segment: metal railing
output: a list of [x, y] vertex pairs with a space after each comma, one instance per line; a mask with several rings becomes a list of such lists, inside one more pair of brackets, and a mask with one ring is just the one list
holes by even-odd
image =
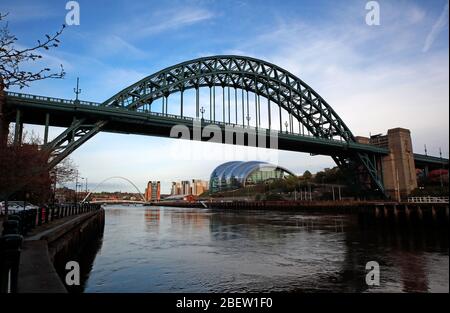
[[45, 206], [37, 209], [33, 209], [15, 210], [11, 212], [14, 214], [8, 214], [3, 222], [3, 227], [2, 236], [0, 236], [0, 293], [13, 293], [17, 292], [19, 265], [23, 239], [24, 236], [37, 226], [51, 222], [64, 217], [95, 211], [101, 208], [100, 204], [83, 203], [85, 204], [61, 204]]
[[35, 95], [21, 93], [13, 92], [6, 92], [7, 97], [8, 96], [15, 97], [25, 99], [29, 99], [43, 101], [55, 103], [72, 104], [79, 104], [95, 106], [99, 106], [101, 104], [94, 102], [77, 100], [73, 100], [58, 98], [50, 97]]
[[408, 202], [413, 203], [449, 203], [449, 197], [437, 197], [429, 196], [426, 196], [422, 197], [408, 197]]

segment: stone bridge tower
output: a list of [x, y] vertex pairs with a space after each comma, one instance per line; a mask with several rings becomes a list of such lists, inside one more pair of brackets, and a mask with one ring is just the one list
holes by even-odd
[[411, 192], [413, 190], [417, 188], [417, 184], [416, 171], [411, 137], [410, 130], [402, 128], [396, 128], [392, 129], [389, 129], [387, 135], [379, 135], [371, 136], [371, 138], [359, 137], [355, 138], [362, 143], [368, 143], [389, 149], [390, 153], [379, 161], [378, 166], [381, 170], [383, 181], [386, 191], [393, 199], [398, 200], [407, 197]]

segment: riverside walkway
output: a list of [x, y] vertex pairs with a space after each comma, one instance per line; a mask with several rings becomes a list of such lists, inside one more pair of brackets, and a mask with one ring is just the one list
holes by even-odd
[[[16, 215], [9, 216], [8, 220], [3, 216], [2, 243], [0, 253], [5, 255], [0, 265], [1, 274], [0, 279], [2, 289], [1, 292], [12, 293], [40, 293], [44, 292], [59, 293], [67, 292], [63, 282], [58, 274], [56, 261], [66, 260], [76, 254], [83, 245], [90, 237], [97, 236], [104, 226], [104, 212], [100, 205], [86, 205], [80, 206], [68, 205], [49, 208], [40, 209], [35, 212], [22, 213], [20, 218]], [[19, 246], [15, 247], [11, 245], [11, 238], [19, 239]]]

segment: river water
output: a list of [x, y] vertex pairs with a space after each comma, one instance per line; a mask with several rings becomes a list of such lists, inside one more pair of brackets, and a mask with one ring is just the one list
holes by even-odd
[[[83, 280], [83, 292], [298, 292], [449, 292], [449, 263], [448, 230], [405, 230], [361, 227], [356, 217], [345, 215], [319, 215], [300, 213], [268, 211], [250, 211], [236, 212], [199, 209], [128, 206], [106, 206], [105, 232], [102, 239], [94, 245], [91, 261], [84, 264], [85, 276]], [[367, 286], [366, 281], [366, 263], [370, 261], [376, 261], [380, 266], [380, 286]]]

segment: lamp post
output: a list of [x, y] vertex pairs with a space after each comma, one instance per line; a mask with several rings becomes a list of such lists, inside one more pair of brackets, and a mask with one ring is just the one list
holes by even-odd
[[[80, 182], [79, 185], [80, 189], [79, 189], [81, 193], [83, 190], [83, 182]], [[81, 177], [80, 178], [81, 180], [85, 180], [87, 178]]]
[[288, 123], [289, 122], [285, 121], [286, 133], [288, 133]]
[[76, 172], [75, 189], [75, 204], [79, 203], [78, 202], [78, 196], [77, 194], [78, 190], [78, 186], [82, 186], [83, 185], [79, 184], [78, 179], [81, 178], [79, 179], [84, 179], [84, 178], [79, 176], [79, 171], [77, 170], [75, 170]]
[[201, 116], [201, 120], [205, 119], [204, 118], [203, 114], [205, 113], [205, 110], [203, 106], [202, 106], [200, 110]]
[[442, 150], [440, 146], [439, 151], [439, 153], [442, 166], [441, 165], [440, 176], [440, 184], [442, 189], [443, 187], [443, 185], [442, 172], [444, 168], [443, 164], [444, 166], [444, 164], [442, 160]]
[[250, 123], [249, 125], [251, 117], [247, 114], [246, 118], [247, 120], [247, 124], [248, 128], [250, 125]]
[[77, 194], [78, 178], [78, 171], [76, 171], [75, 187], [75, 194], [74, 201], [76, 205], [77, 202]]
[[76, 94], [76, 96], [75, 103], [79, 103], [79, 94], [81, 93], [81, 89], [79, 89], [79, 77], [77, 77], [77, 84], [76, 88], [73, 89], [75, 94]]

